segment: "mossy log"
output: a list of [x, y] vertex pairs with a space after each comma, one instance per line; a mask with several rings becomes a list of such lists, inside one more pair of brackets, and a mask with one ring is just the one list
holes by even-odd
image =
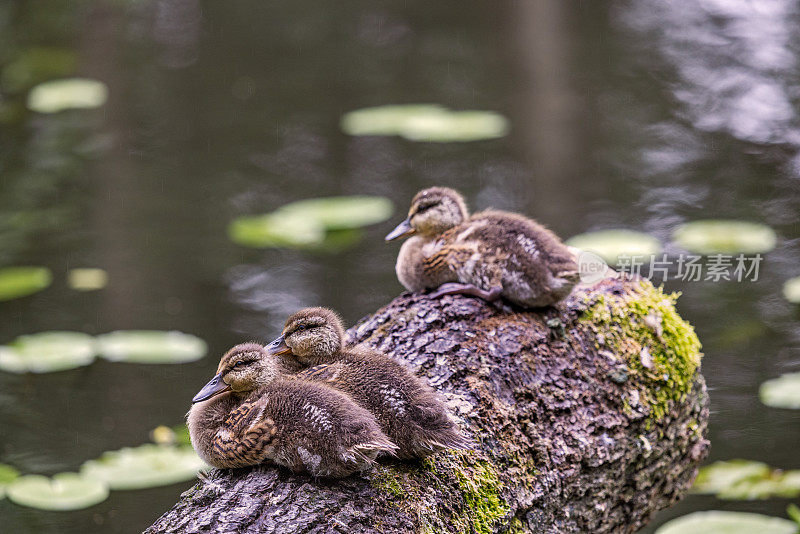
[[349, 339], [379, 348], [416, 370], [439, 390], [476, 444], [474, 452], [447, 451], [418, 462], [383, 461], [371, 472], [341, 480], [315, 480], [274, 467], [211, 471], [146, 532], [392, 533], [407, 532], [522, 532], [551, 533], [582, 532], [633, 532], [645, 525], [655, 512], [676, 502], [689, 488], [706, 453], [707, 393], [699, 368], [699, 344], [692, 328], [675, 313], [673, 298], [645, 281], [607, 279], [590, 287], [581, 287], [556, 308], [525, 312], [461, 296], [431, 299], [424, 295], [404, 294], [348, 331]]

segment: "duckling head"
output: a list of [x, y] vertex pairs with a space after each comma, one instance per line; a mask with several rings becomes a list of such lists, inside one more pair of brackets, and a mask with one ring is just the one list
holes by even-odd
[[394, 229], [385, 239], [389, 241], [399, 238], [417, 234], [428, 237], [436, 236], [464, 222], [469, 214], [463, 197], [455, 190], [443, 187], [432, 187], [421, 191], [413, 198], [407, 218]]
[[256, 343], [245, 343], [234, 346], [221, 358], [216, 374], [193, 399], [193, 403], [200, 402], [221, 394], [229, 392], [238, 396], [247, 396], [253, 391], [277, 378], [280, 373], [280, 365], [276, 358], [268, 353], [263, 346]]
[[342, 321], [336, 313], [326, 308], [317, 307], [303, 309], [290, 316], [287, 320], [281, 336], [265, 347], [271, 355], [281, 355], [286, 358], [294, 360], [305, 367], [324, 363], [341, 350], [344, 331]]

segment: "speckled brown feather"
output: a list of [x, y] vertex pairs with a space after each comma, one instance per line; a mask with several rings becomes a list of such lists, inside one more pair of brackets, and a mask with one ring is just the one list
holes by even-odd
[[[578, 267], [571, 252], [551, 231], [534, 221], [519, 214], [487, 209], [464, 220], [461, 209], [453, 207], [464, 205], [459, 194], [445, 188], [430, 188], [424, 198], [449, 198], [449, 207], [431, 211], [422, 223], [425, 229], [405, 242], [398, 257], [396, 270], [400, 281], [410, 290], [435, 289], [443, 284], [453, 282], [472, 285], [487, 292], [497, 291], [508, 300], [527, 308], [549, 306], [568, 296], [578, 279]], [[437, 233], [429, 229], [436, 228], [435, 217], [458, 222]], [[412, 204], [410, 216], [416, 213], [415, 205], [421, 197], [419, 193]]]
[[[399, 448], [397, 455], [403, 458], [422, 457], [445, 448], [466, 448], [469, 444], [449, 417], [447, 408], [437, 397], [434, 391], [403, 366], [383, 354], [364, 347], [341, 347], [343, 327], [340, 318], [328, 310], [311, 308], [295, 313], [287, 322], [286, 331], [291, 332], [295, 325], [312, 317], [325, 322], [310, 332], [301, 332], [306, 341], [296, 345], [314, 356], [310, 359], [308, 354], [296, 354], [297, 348], [285, 358], [306, 365], [312, 360], [314, 364], [296, 375], [300, 379], [324, 383], [346, 393], [376, 417], [382, 429]], [[326, 349], [316, 351], [314, 343]]]
[[434, 391], [401, 365], [386, 356], [363, 347], [349, 347], [332, 357], [333, 363], [318, 365], [300, 372], [297, 376], [302, 379], [320, 381], [348, 394], [359, 404], [375, 415], [382, 429], [399, 448], [397, 455], [402, 458], [424, 457], [443, 449], [468, 449], [469, 442], [460, 433], [448, 414], [448, 410], [437, 397]]
[[[276, 370], [281, 369], [280, 363], [266, 352], [262, 346], [250, 343], [237, 346], [222, 358], [218, 372], [236, 384], [238, 389], [222, 393], [193, 405], [187, 417], [191, 440], [196, 451], [206, 462], [217, 467], [240, 467], [268, 462], [284, 466], [295, 472], [305, 471], [319, 477], [343, 477], [371, 466], [379, 454], [393, 454], [397, 448], [382, 432], [374, 416], [343, 393], [320, 383], [285, 378]], [[252, 363], [240, 369], [235, 364], [255, 357]]]

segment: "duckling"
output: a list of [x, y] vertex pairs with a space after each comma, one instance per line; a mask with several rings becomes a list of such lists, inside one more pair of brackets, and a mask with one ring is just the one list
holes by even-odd
[[325, 308], [306, 308], [289, 317], [281, 336], [266, 347], [270, 354], [282, 356], [287, 365], [299, 370], [296, 376], [301, 379], [322, 382], [346, 393], [375, 416], [385, 434], [399, 447], [397, 454], [400, 458], [424, 457], [443, 449], [467, 449], [470, 442], [461, 435], [449, 417], [447, 408], [437, 397], [433, 390], [401, 365], [383, 354], [362, 346], [343, 346], [344, 330], [341, 320], [335, 312]]
[[412, 293], [434, 288], [432, 298], [453, 294], [470, 294], [491, 302], [502, 297], [525, 308], [546, 307], [566, 298], [579, 278], [578, 268], [573, 255], [555, 234], [534, 221], [518, 214], [489, 209], [470, 216], [462, 196], [454, 190], [443, 187], [433, 187], [421, 191], [414, 197], [407, 218], [385, 237], [387, 241], [412, 235], [402, 246], [396, 264], [398, 280]]
[[289, 468], [293, 472], [307, 472], [316, 477], [342, 477], [370, 468], [380, 454], [393, 454], [397, 448], [382, 432], [374, 416], [341, 392], [323, 384], [284, 377], [279, 361], [267, 353], [262, 345], [246, 343], [231, 348], [222, 358], [215, 375], [192, 400], [192, 406], [187, 416], [191, 441], [199, 456], [210, 465], [222, 468], [240, 467], [270, 462]]

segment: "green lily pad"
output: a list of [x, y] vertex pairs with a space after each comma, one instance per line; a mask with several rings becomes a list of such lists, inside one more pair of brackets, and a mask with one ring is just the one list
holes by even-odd
[[361, 227], [384, 221], [391, 217], [394, 208], [390, 200], [384, 197], [359, 196], [310, 199], [287, 204], [266, 215], [241, 217], [234, 220], [229, 227], [228, 233], [231, 240], [238, 244], [253, 247], [278, 247], [317, 251], [334, 251], [343, 249], [361, 239], [361, 233], [357, 231]]
[[667, 522], [656, 530], [656, 534], [793, 534], [797, 534], [797, 524], [785, 519], [766, 516], [760, 514], [722, 511], [705, 511], [692, 513]]
[[765, 381], [759, 388], [759, 395], [761, 400], [765, 405], [778, 408], [796, 409], [800, 409], [800, 373], [787, 373], [778, 378]]
[[229, 225], [228, 232], [229, 238], [234, 242], [241, 245], [252, 247], [270, 247], [303, 248], [316, 245], [325, 240], [325, 229], [315, 221], [310, 219], [292, 219], [271, 214], [257, 216], [248, 216], [237, 218]]
[[70, 109], [85, 109], [101, 107], [106, 101], [108, 96], [108, 87], [100, 81], [81, 78], [69, 78], [42, 83], [33, 88], [28, 95], [27, 105], [30, 110], [42, 113], [55, 113]]
[[81, 468], [81, 473], [85, 476], [103, 481], [113, 490], [127, 490], [148, 488], [168, 485], [193, 479], [206, 465], [197, 455], [191, 447], [178, 447], [150, 444], [146, 444], [138, 447], [106, 452], [100, 458], [85, 462]]
[[0, 370], [16, 373], [43, 373], [60, 371], [90, 365], [95, 359], [95, 350], [94, 339], [89, 335], [77, 332], [65, 332], [53, 331], [21, 336], [8, 345], [0, 347]]
[[436, 104], [414, 104], [410, 105], [392, 105], [367, 108], [346, 113], [341, 119], [341, 129], [349, 135], [376, 135], [380, 136], [397, 135], [413, 141], [438, 142], [461, 142], [502, 137], [508, 133], [509, 127], [508, 120], [500, 114], [490, 111], [452, 111]]
[[715, 494], [726, 490], [737, 483], [748, 480], [759, 479], [769, 476], [772, 469], [765, 463], [736, 459], [728, 461], [719, 461], [700, 468], [699, 472], [691, 491], [698, 493]]
[[0, 301], [10, 300], [16, 298], [27, 296], [47, 288], [52, 283], [52, 275], [49, 269], [42, 267], [7, 267], [0, 270]]
[[295, 202], [282, 206], [273, 213], [277, 217], [287, 217], [292, 220], [299, 219], [313, 220], [328, 231], [337, 230], [354, 229], [385, 221], [392, 216], [394, 209], [392, 202], [387, 197], [369, 196], [344, 196], [309, 199]]
[[743, 500], [766, 499], [777, 497], [791, 498], [800, 495], [800, 471], [786, 471], [776, 470], [763, 463], [744, 460], [718, 461], [701, 469], [692, 489], [695, 493], [714, 494], [720, 499]]
[[498, 113], [486, 111], [463, 111], [412, 117], [408, 119], [399, 133], [404, 138], [414, 141], [437, 142], [464, 142], [478, 140], [498, 138], [505, 136], [509, 130], [508, 120]]
[[161, 445], [191, 445], [191, 440], [188, 428], [185, 424], [170, 427], [163, 425], [154, 428], [150, 433], [151, 438], [154, 443]]
[[755, 254], [768, 252], [774, 248], [777, 242], [777, 236], [771, 228], [762, 224], [744, 221], [732, 220], [701, 220], [683, 224], [674, 231], [673, 238], [677, 244], [691, 252], [704, 255], [721, 254]]
[[0, 499], [4, 498], [5, 494], [5, 488], [11, 483], [18, 478], [19, 474], [17, 470], [10, 466], [5, 464], [0, 464]]
[[662, 249], [660, 241], [650, 235], [634, 231], [621, 229], [619, 230], [608, 230], [584, 233], [572, 237], [566, 241], [567, 245], [583, 250], [593, 252], [597, 254], [610, 265], [617, 265], [621, 256], [638, 257], [648, 257], [659, 253]]
[[783, 294], [787, 301], [794, 304], [800, 304], [800, 276], [793, 278], [786, 281], [783, 286]]
[[121, 361], [137, 363], [183, 363], [197, 360], [203, 357], [207, 351], [207, 346], [205, 342], [196, 336], [175, 331], [132, 331], [117, 331], [97, 336], [96, 340], [99, 356], [110, 361]]
[[103, 288], [107, 285], [108, 279], [108, 275], [105, 270], [97, 268], [76, 268], [70, 270], [68, 274], [68, 285], [73, 289], [81, 291], [85, 291], [98, 290]]
[[10, 500], [17, 504], [43, 510], [62, 511], [84, 509], [104, 501], [108, 497], [109, 491], [107, 485], [99, 480], [84, 477], [76, 473], [59, 473], [50, 478], [38, 475], [27, 475], [19, 478], [7, 487], [7, 495]]
[[435, 104], [411, 104], [407, 105], [390, 105], [366, 108], [349, 112], [342, 117], [340, 126], [345, 133], [355, 136], [363, 136], [367, 135], [382, 136], [398, 135], [407, 121], [412, 118], [443, 114], [448, 114], [446, 108]]

